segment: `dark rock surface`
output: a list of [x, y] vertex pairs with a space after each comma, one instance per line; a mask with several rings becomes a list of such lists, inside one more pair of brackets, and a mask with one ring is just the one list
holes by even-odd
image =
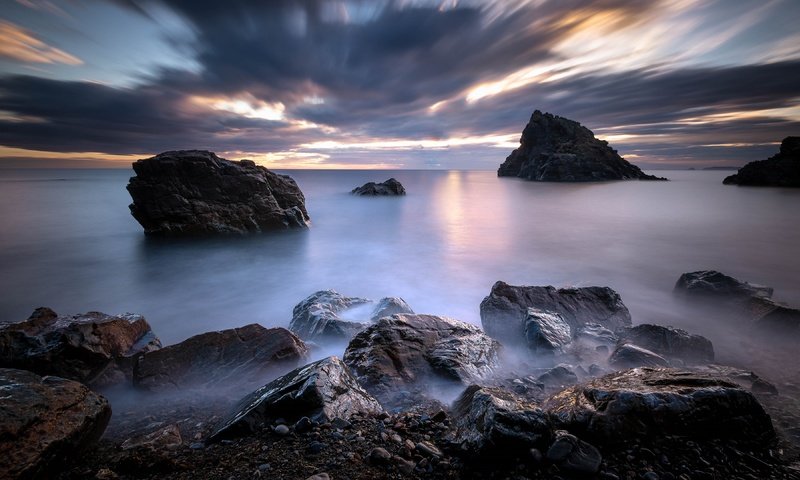
[[626, 161], [604, 141], [596, 139], [590, 130], [571, 120], [536, 110], [523, 131], [520, 141], [520, 146], [512, 152], [498, 170], [498, 176], [511, 176], [536, 181], [563, 182], [577, 182], [636, 179], [645, 180], [666, 180], [661, 178], [645, 174], [636, 166]]
[[246, 387], [258, 386], [296, 367], [307, 358], [308, 350], [304, 342], [284, 328], [265, 328], [257, 324], [252, 324], [242, 327], [197, 335], [177, 344], [144, 354], [138, 361], [134, 370], [133, 382], [136, 387], [151, 391], [185, 391], [189, 389], [213, 389], [218, 387], [229, 388], [233, 386]]
[[612, 353], [608, 360], [608, 365], [616, 369], [623, 369], [637, 367], [665, 367], [670, 365], [668, 360], [654, 352], [642, 347], [631, 344], [624, 343], [619, 345]]
[[750, 444], [772, 440], [775, 434], [770, 418], [753, 395], [737, 385], [710, 374], [671, 369], [638, 368], [613, 373], [567, 389], [546, 400], [544, 409], [553, 416], [558, 426], [583, 437], [610, 442], [629, 441], [634, 438], [656, 435], [681, 435], [693, 438], [723, 438]]
[[285, 175], [276, 174], [248, 160], [236, 162], [219, 158], [212, 152], [196, 150], [167, 151], [154, 157], [135, 162], [133, 166], [136, 176], [131, 178], [127, 188], [133, 200], [130, 209], [133, 216], [144, 228], [145, 234], [163, 236], [184, 236], [218, 234], [239, 234], [297, 227], [306, 227], [309, 219], [303, 194], [293, 179]]
[[602, 461], [602, 456], [598, 449], [592, 445], [563, 430], [555, 431], [555, 440], [547, 451], [546, 458], [557, 465], [562, 469], [568, 472], [579, 474], [590, 475], [598, 472]]
[[723, 184], [754, 186], [800, 187], [800, 136], [791, 136], [783, 139], [779, 153], [765, 160], [751, 162], [739, 169], [737, 173], [727, 177], [723, 180]]
[[553, 313], [530, 308], [525, 321], [525, 336], [528, 347], [533, 353], [548, 355], [562, 353], [565, 347], [571, 342], [572, 338], [571, 329], [568, 323], [557, 313]]
[[369, 182], [352, 190], [351, 193], [355, 195], [364, 196], [392, 196], [405, 195], [406, 193], [405, 189], [401, 183], [393, 178], [391, 178], [381, 183]]
[[485, 334], [476, 326], [445, 317], [429, 315], [397, 314], [385, 317], [353, 338], [345, 351], [344, 360], [364, 386], [382, 399], [401, 388], [420, 384], [430, 380], [437, 380], [449, 383], [466, 385], [486, 379], [497, 369], [500, 345]]
[[0, 458], [0, 478], [48, 478], [62, 470], [65, 461], [70, 460], [101, 437], [111, 416], [111, 410], [106, 400], [78, 382], [53, 376], [42, 377], [31, 372], [13, 369], [0, 369]]
[[336, 418], [346, 420], [355, 415], [369, 415], [382, 413], [382, 407], [374, 398], [361, 387], [344, 363], [336, 357], [329, 357], [292, 371], [260, 388], [243, 398], [228, 417], [222, 421], [211, 436], [212, 441], [237, 436], [255, 431], [267, 420], [281, 418], [292, 422], [306, 416], [313, 421], [330, 421]]
[[106, 386], [125, 382], [131, 378], [135, 357], [139, 354], [159, 349], [161, 345], [153, 333], [147, 321], [141, 315], [127, 314], [113, 316], [98, 312], [92, 312], [70, 316], [59, 316], [50, 308], [37, 308], [26, 321], [0, 325], [0, 367], [25, 369], [43, 375], [55, 375], [95, 386]]
[[706, 364], [714, 361], [714, 349], [711, 341], [702, 336], [690, 333], [681, 329], [650, 324], [642, 324], [626, 329], [622, 329], [618, 332], [621, 343], [629, 343], [646, 349], [670, 360], [676, 359], [688, 364]]
[[304, 340], [348, 340], [374, 322], [383, 317], [398, 313], [413, 313], [410, 307], [402, 298], [394, 297], [386, 297], [377, 302], [365, 298], [345, 296], [333, 290], [323, 290], [314, 293], [296, 305], [293, 310], [293, 317], [290, 323], [289, 329]]
[[676, 283], [674, 290], [677, 294], [693, 297], [729, 300], [727, 299], [746, 300], [755, 297], [771, 298], [774, 290], [769, 287], [747, 283], [714, 270], [706, 270], [686, 273], [682, 274]]
[[570, 327], [573, 333], [580, 327], [589, 324], [598, 324], [611, 330], [631, 325], [630, 313], [618, 294], [609, 287], [556, 288], [551, 286], [513, 286], [499, 280], [493, 286], [489, 295], [482, 300], [480, 307], [481, 322], [487, 334], [507, 345], [521, 344], [525, 339], [525, 323], [528, 317], [528, 309], [533, 308], [553, 314], [558, 314]]

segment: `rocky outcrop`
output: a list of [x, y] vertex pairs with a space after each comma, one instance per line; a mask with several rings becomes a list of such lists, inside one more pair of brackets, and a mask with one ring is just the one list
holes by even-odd
[[611, 374], [565, 390], [547, 400], [543, 408], [551, 415], [559, 428], [563, 428], [579, 436], [611, 443], [658, 435], [679, 435], [697, 439], [720, 438], [753, 444], [774, 439], [775, 433], [770, 418], [753, 395], [735, 384], [710, 374], [670, 369], [637, 368]]
[[681, 329], [650, 324], [643, 324], [619, 331], [620, 342], [632, 344], [646, 349], [672, 361], [677, 360], [687, 364], [706, 364], [714, 361], [714, 349], [711, 341], [702, 336], [690, 333]]
[[342, 361], [336, 357], [329, 357], [292, 371], [260, 388], [242, 399], [229, 416], [222, 421], [210, 438], [213, 441], [237, 436], [258, 430], [267, 420], [281, 418], [291, 422], [307, 416], [311, 421], [330, 421], [336, 418], [346, 420], [355, 415], [369, 415], [378, 414], [383, 411], [381, 405], [368, 393], [359, 384]]
[[220, 158], [212, 152], [196, 150], [167, 151], [154, 157], [132, 163], [136, 176], [131, 178], [127, 188], [133, 200], [130, 209], [133, 216], [144, 228], [145, 234], [161, 236], [184, 236], [218, 234], [239, 234], [297, 227], [306, 227], [309, 220], [304, 195], [291, 177], [274, 173], [248, 160], [236, 162]]
[[369, 182], [352, 190], [351, 194], [362, 196], [394, 196], [405, 195], [406, 193], [405, 189], [401, 183], [393, 178], [391, 178], [381, 183]]
[[43, 375], [55, 375], [99, 387], [125, 382], [131, 378], [135, 358], [140, 354], [158, 349], [161, 345], [147, 322], [141, 315], [127, 314], [113, 316], [98, 312], [92, 312], [70, 316], [60, 316], [48, 308], [38, 308], [26, 321], [0, 326], [0, 367], [25, 369]]
[[345, 296], [333, 290], [316, 291], [294, 307], [289, 329], [301, 338], [305, 340], [315, 341], [320, 340], [348, 340], [371, 324], [383, 317], [398, 313], [413, 313], [410, 307], [402, 298], [394, 297], [386, 297], [377, 302], [364, 298]]
[[750, 186], [800, 187], [800, 136], [791, 136], [783, 139], [779, 153], [765, 160], [751, 162], [739, 169], [737, 173], [727, 177], [723, 180], [723, 184], [730, 184]]
[[252, 387], [260, 385], [294, 368], [307, 357], [308, 349], [300, 339], [284, 328], [265, 328], [257, 324], [251, 324], [243, 327], [196, 335], [182, 342], [143, 355], [136, 364], [133, 377], [134, 386], [151, 391], [184, 391], [188, 389], [212, 389], [224, 387]]
[[99, 439], [103, 433], [111, 416], [111, 410], [106, 400], [80, 383], [54, 376], [41, 377], [31, 372], [13, 369], [0, 369], [0, 452], [0, 478], [52, 478], [56, 474], [63, 471], [64, 462], [72, 459], [84, 449]]
[[769, 287], [747, 283], [714, 270], [708, 270], [683, 273], [676, 283], [674, 290], [676, 294], [705, 299], [738, 300], [748, 300], [755, 297], [770, 298], [773, 293], [773, 289]]
[[486, 335], [476, 326], [445, 317], [429, 315], [397, 314], [385, 317], [353, 338], [345, 351], [344, 360], [364, 386], [370, 391], [382, 398], [401, 388], [417, 385], [423, 382], [434, 380], [455, 385], [479, 382], [489, 377], [498, 368], [498, 356], [500, 345]]
[[487, 334], [505, 344], [519, 345], [526, 340], [525, 329], [530, 307], [553, 315], [559, 315], [569, 326], [572, 332], [577, 332], [580, 327], [589, 324], [597, 324], [612, 330], [631, 325], [630, 314], [617, 292], [607, 287], [556, 288], [551, 286], [513, 286], [499, 280], [493, 286], [489, 296], [484, 298], [480, 306], [481, 323]]
[[498, 170], [498, 176], [506, 176], [519, 177], [527, 180], [555, 182], [580, 182], [635, 179], [644, 180], [667, 180], [665, 179], [645, 174], [636, 166], [631, 164], [618, 155], [617, 151], [611, 148], [606, 141], [596, 139], [591, 131], [577, 122], [547, 113], [536, 110], [522, 133], [519, 147], [512, 152]]

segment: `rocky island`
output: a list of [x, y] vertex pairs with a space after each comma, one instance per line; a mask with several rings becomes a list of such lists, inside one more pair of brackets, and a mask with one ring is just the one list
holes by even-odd
[[303, 194], [292, 177], [277, 174], [248, 160], [230, 161], [219, 157], [213, 152], [198, 150], [167, 151], [151, 158], [137, 161], [133, 165], [136, 176], [131, 178], [127, 188], [133, 200], [130, 210], [135, 219], [144, 227], [145, 234], [155, 236], [183, 236], [221, 234], [241, 234], [291, 228], [305, 228], [309, 219]]
[[790, 187], [800, 187], [800, 136], [790, 136], [783, 139], [779, 153], [765, 160], [751, 162], [739, 169], [737, 173], [727, 177], [723, 180], [723, 184], [729, 184], [747, 186], [767, 186]]
[[406, 194], [405, 188], [403, 186], [399, 181], [393, 178], [391, 178], [381, 183], [369, 182], [352, 190], [351, 193], [360, 196], [397, 196]]
[[596, 138], [591, 130], [572, 120], [536, 110], [532, 115], [522, 134], [519, 147], [512, 152], [498, 170], [498, 176], [517, 177], [533, 181], [556, 182], [584, 182], [614, 180], [665, 180], [667, 179], [645, 174], [639, 168], [625, 160], [604, 141]]

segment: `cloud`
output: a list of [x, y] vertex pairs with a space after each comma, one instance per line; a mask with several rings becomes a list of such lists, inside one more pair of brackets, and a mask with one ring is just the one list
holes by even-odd
[[37, 38], [31, 33], [19, 26], [7, 21], [0, 20], [0, 56], [17, 61], [29, 63], [41, 63], [50, 64], [57, 63], [69, 65], [79, 65], [84, 64], [82, 60], [64, 51], [49, 45]]

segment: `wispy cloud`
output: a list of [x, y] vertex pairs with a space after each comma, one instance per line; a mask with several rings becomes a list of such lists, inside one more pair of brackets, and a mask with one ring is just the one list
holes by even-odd
[[7, 21], [0, 20], [0, 56], [22, 62], [35, 63], [45, 63], [50, 64], [57, 63], [71, 65], [79, 65], [84, 64], [82, 60], [64, 51], [49, 45], [37, 38], [30, 32], [17, 25]]

